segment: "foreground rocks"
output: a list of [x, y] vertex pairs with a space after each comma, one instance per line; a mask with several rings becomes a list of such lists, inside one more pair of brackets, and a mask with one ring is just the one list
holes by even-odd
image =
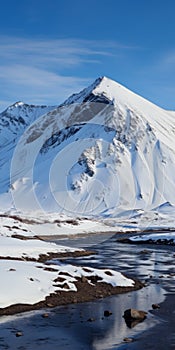
[[144, 320], [146, 318], [147, 314], [147, 312], [141, 310], [137, 310], [132, 308], [125, 310], [123, 318], [124, 317], [125, 319], [134, 320]]
[[132, 308], [125, 310], [123, 317], [124, 317], [126, 324], [129, 328], [133, 328], [134, 327], [139, 323], [144, 321], [145, 320], [147, 316], [147, 312], [141, 310], [137, 310]]
[[155, 309], [160, 309], [160, 305], [158, 304], [152, 304], [152, 308]]

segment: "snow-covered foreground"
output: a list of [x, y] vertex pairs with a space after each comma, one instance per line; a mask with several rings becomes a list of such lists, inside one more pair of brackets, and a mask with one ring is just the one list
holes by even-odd
[[[67, 293], [71, 291], [77, 292], [76, 281], [84, 276], [86, 283], [93, 284], [92, 278], [95, 278], [97, 283], [105, 282], [114, 287], [133, 287], [136, 283], [132, 280], [125, 277], [119, 272], [106, 269], [102, 270], [91, 268], [78, 267], [61, 263], [57, 260], [55, 264], [53, 259], [49, 264], [36, 261], [42, 256], [46, 256], [49, 254], [71, 254], [76, 253], [83, 254], [85, 251], [81, 249], [58, 245], [54, 243], [46, 242], [36, 238], [26, 239], [32, 234], [27, 229], [26, 224], [14, 218], [4, 217], [0, 217], [0, 278], [1, 282], [0, 301], [0, 309], [6, 307], [16, 304], [34, 304], [44, 300], [52, 293], [62, 291]], [[11, 236], [16, 234], [16, 238]]]
[[[115, 287], [133, 287], [135, 283], [132, 279], [127, 278], [117, 271], [78, 267], [60, 263], [58, 259], [55, 264], [54, 260], [50, 261], [49, 264], [37, 261], [41, 255], [56, 254], [71, 254], [76, 253], [83, 254], [84, 250], [67, 246], [63, 246], [48, 242], [39, 239], [39, 234], [50, 237], [56, 235], [61, 237], [64, 233], [69, 237], [78, 233], [87, 234], [94, 228], [94, 233], [99, 232], [99, 228], [104, 231], [113, 232], [118, 231], [122, 232], [131, 231], [136, 231], [136, 220], [123, 220], [122, 226], [122, 219], [115, 220], [109, 219], [104, 223], [103, 221], [98, 225], [98, 221], [79, 219], [72, 220], [63, 216], [58, 218], [57, 214], [50, 214], [50, 220], [45, 216], [34, 216], [34, 214], [18, 214], [9, 216], [1, 213], [0, 220], [0, 277], [2, 282], [0, 296], [0, 308], [7, 307], [16, 304], [34, 304], [44, 300], [48, 296], [52, 293], [62, 291], [66, 293], [77, 290], [76, 282], [84, 277], [89, 284], [92, 284], [91, 276], [97, 277], [97, 283], [105, 282]], [[129, 239], [134, 243], [141, 241], [145, 242], [149, 240], [167, 243], [175, 243], [175, 232], [169, 232], [167, 233], [159, 233], [140, 235], [134, 235]], [[139, 217], [137, 217], [137, 226], [139, 222]], [[36, 237], [36, 226], [38, 235]], [[145, 222], [146, 218], [144, 218], [143, 223]]]
[[[92, 269], [88, 268], [88, 272], [82, 268], [69, 265], [49, 265], [49, 268], [44, 264], [32, 262], [20, 261], [0, 260], [0, 275], [2, 283], [1, 286], [1, 294], [0, 309], [17, 303], [33, 304], [43, 300], [51, 293], [58, 291], [63, 291], [68, 292], [77, 290], [75, 284], [76, 281], [83, 276], [95, 276], [99, 277], [101, 282], [109, 283], [113, 286], [133, 287], [134, 281], [123, 276], [121, 273], [109, 270], [103, 271], [105, 270]], [[55, 281], [61, 272], [61, 282]]]

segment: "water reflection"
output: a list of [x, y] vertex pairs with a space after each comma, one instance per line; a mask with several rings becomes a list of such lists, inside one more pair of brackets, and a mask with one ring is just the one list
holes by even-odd
[[[151, 308], [152, 303], [158, 300], [160, 302], [164, 300], [164, 295], [162, 290], [156, 291], [152, 285], [145, 288], [145, 293], [141, 290], [133, 293], [129, 293], [108, 298], [91, 303], [71, 305], [50, 310], [48, 319], [43, 319], [41, 316], [43, 312], [30, 313], [11, 318], [7, 317], [9, 322], [0, 325], [0, 348], [3, 349], [7, 348], [14, 349], [31, 349], [35, 348], [44, 350], [55, 349], [77, 349], [100, 350], [113, 348], [114, 349], [121, 343], [124, 337], [132, 336], [137, 333], [143, 331], [156, 324], [157, 320], [149, 313], [148, 318], [142, 323], [138, 324], [134, 329], [129, 329], [123, 317], [124, 310], [131, 307], [147, 310]], [[19, 339], [15, 337], [15, 332], [21, 330], [25, 335]], [[104, 310], [111, 310], [113, 314], [109, 317], [104, 317]], [[91, 318], [95, 320], [92, 323], [87, 320]]]

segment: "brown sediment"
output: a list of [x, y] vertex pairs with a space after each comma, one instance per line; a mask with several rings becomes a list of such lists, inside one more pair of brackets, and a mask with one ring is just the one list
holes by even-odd
[[14, 234], [10, 236], [13, 238], [15, 238], [21, 240], [35, 240], [39, 239], [35, 236], [25, 236], [18, 234]]
[[84, 250], [85, 251], [78, 251], [66, 252], [60, 253], [62, 252], [57, 253], [49, 252], [46, 254], [40, 254], [38, 259], [26, 256], [18, 257], [4, 256], [0, 256], [0, 260], [5, 260], [24, 261], [29, 261], [45, 263], [49, 260], [58, 259], [69, 258], [69, 257], [73, 258], [78, 257], [88, 256], [96, 254], [96, 253], [97, 252]]
[[46, 308], [52, 308], [58, 306], [75, 303], [81, 303], [95, 300], [100, 298], [104, 298], [109, 296], [128, 292], [132, 291], [137, 290], [143, 287], [143, 285], [140, 281], [136, 280], [134, 286], [130, 287], [114, 287], [110, 284], [103, 282], [98, 282], [98, 277], [93, 279], [93, 284], [89, 284], [87, 279], [82, 277], [83, 278], [77, 278], [77, 282], [74, 283], [78, 291], [57, 291], [53, 293], [48, 296], [44, 300], [34, 304], [17, 304], [9, 306], [4, 308], [0, 308], [0, 315], [11, 315], [23, 312], [41, 309]]
[[96, 254], [96, 252], [88, 250], [84, 250], [80, 251], [76, 250], [78, 251], [69, 252], [57, 253], [53, 253], [41, 254], [39, 257], [38, 262], [46, 262], [48, 260], [56, 259], [60, 259], [70, 257], [74, 258], [75, 257], [79, 257], [88, 256]]

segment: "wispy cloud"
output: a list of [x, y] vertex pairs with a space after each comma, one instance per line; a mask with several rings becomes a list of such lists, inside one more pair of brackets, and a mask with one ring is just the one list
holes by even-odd
[[[158, 55], [157, 54], [154, 60], [154, 64], [152, 68], [157, 72], [164, 74], [172, 74], [175, 70], [175, 48], [170, 50], [169, 49], [161, 51]], [[173, 78], [174, 80], [174, 75]]]
[[[90, 81], [91, 77], [87, 78], [81, 77], [80, 74], [74, 74], [84, 67], [86, 69], [88, 65], [100, 64], [104, 57], [116, 56], [134, 48], [111, 41], [105, 41], [69, 39], [59, 39], [51, 40], [35, 39], [35, 40], [20, 38], [0, 36], [0, 84], [3, 88], [1, 91], [1, 100], [12, 102], [20, 99], [30, 103], [43, 103], [45, 98], [45, 103], [53, 104], [60, 102], [70, 94], [86, 86]], [[0, 110], [4, 107], [1, 103]]]
[[8, 59], [9, 61], [13, 61], [17, 59], [25, 58], [29, 62], [31, 63], [31, 56], [33, 60], [33, 64], [40, 64], [44, 63], [55, 64], [62, 64], [63, 66], [72, 65], [78, 64], [82, 62], [89, 62], [94, 61], [94, 57], [108, 56], [113, 55], [122, 50], [129, 50], [135, 48], [131, 46], [123, 45], [113, 41], [93, 40], [67, 39], [44, 40], [40, 39], [32, 40], [31, 39], [17, 38], [6, 37], [0, 36], [0, 59]]
[[20, 64], [15, 64], [13, 65], [0, 67], [0, 76], [1, 86], [3, 86], [3, 94], [9, 96], [9, 104], [17, 100], [21, 100], [29, 103], [44, 104], [57, 104], [63, 100], [68, 96], [74, 92], [74, 90], [78, 91], [88, 84], [90, 80], [71, 76], [64, 76], [51, 72], [33, 67]]

